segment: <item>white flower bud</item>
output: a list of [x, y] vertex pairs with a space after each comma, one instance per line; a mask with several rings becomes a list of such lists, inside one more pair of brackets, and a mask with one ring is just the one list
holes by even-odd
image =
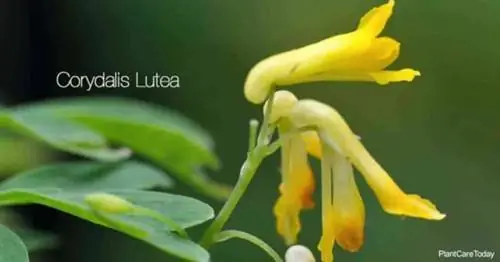
[[315, 260], [314, 256], [310, 250], [306, 247], [301, 245], [296, 245], [289, 247], [285, 254], [285, 262], [315, 262]]

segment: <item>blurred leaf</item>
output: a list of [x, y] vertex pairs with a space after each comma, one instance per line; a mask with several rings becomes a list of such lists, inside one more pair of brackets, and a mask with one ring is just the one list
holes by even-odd
[[200, 171], [203, 166], [218, 168], [218, 160], [213, 151], [213, 143], [207, 133], [188, 119], [174, 112], [138, 101], [114, 98], [81, 98], [68, 100], [59, 100], [31, 105], [30, 108], [42, 111], [47, 110], [60, 116], [66, 117], [86, 125], [102, 134], [112, 141], [126, 146], [138, 153], [150, 159], [163, 168], [169, 170], [181, 180], [199, 191], [216, 198], [223, 199], [227, 197], [230, 191], [228, 187], [217, 183], [204, 176]]
[[16, 227], [12, 229], [22, 240], [30, 252], [48, 249], [56, 248], [59, 244], [59, 240], [56, 235], [52, 233], [39, 231], [25, 227]]
[[23, 217], [17, 213], [13, 212], [13, 210], [6, 208], [0, 208], [0, 224], [3, 224], [8, 227], [19, 236], [27, 247], [28, 251], [36, 251], [46, 249], [55, 248], [58, 244], [58, 240], [57, 236], [49, 232], [44, 232], [29, 228], [29, 226], [25, 224]]
[[283, 260], [279, 254], [270, 246], [265, 242], [259, 238], [251, 234], [242, 231], [234, 230], [226, 230], [219, 233], [216, 240], [218, 242], [223, 242], [229, 240], [233, 238], [237, 238], [245, 240], [257, 246], [267, 253], [270, 257], [272, 257], [275, 262], [283, 262]]
[[10, 133], [0, 132], [0, 157], [0, 178], [3, 178], [24, 170], [27, 170], [51, 161], [55, 159], [56, 155], [54, 151], [43, 145], [34, 141], [31, 139]]
[[49, 165], [14, 176], [0, 184], [0, 190], [26, 188], [56, 188], [74, 191], [92, 191], [108, 189], [136, 189], [151, 188], [155, 186], [169, 187], [173, 186], [172, 180], [160, 170], [145, 164], [139, 162], [131, 161], [115, 163], [99, 163], [87, 161], [79, 161], [66, 163]]
[[[152, 245], [167, 253], [192, 261], [209, 261], [209, 253], [197, 244], [176, 234], [163, 222], [148, 216], [140, 216], [126, 213], [108, 215], [105, 220], [86, 204], [84, 199], [87, 193], [83, 192], [70, 192], [57, 188], [44, 188], [34, 189], [12, 189], [0, 192], [0, 204], [5, 206], [29, 204], [39, 204], [51, 207], [97, 224], [122, 232]], [[187, 197], [157, 192], [129, 190], [107, 190], [106, 192], [122, 198], [137, 206], [155, 211], [171, 220], [183, 228], [192, 227], [213, 218], [214, 213], [212, 208], [203, 202]]]
[[26, 247], [20, 238], [16, 234], [6, 227], [0, 224], [0, 262], [29, 262], [28, 253]]
[[98, 160], [107, 161], [115, 161], [128, 158], [131, 152], [127, 148], [113, 149], [108, 146], [104, 137], [99, 134], [80, 124], [56, 117], [46, 112], [39, 110], [28, 108], [19, 108], [8, 111], [4, 110], [0, 112], [0, 127], [4, 127], [46, 143], [51, 146], [60, 150]]

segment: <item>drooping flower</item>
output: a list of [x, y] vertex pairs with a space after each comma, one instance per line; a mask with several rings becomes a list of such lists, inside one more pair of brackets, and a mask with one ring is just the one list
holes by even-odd
[[400, 51], [400, 43], [389, 37], [379, 37], [392, 13], [395, 4], [394, 0], [389, 0], [387, 3], [372, 9], [362, 17], [356, 29], [352, 32], [331, 37], [310, 45], [268, 57], [260, 62], [252, 68], [247, 77], [244, 88], [245, 97], [251, 102], [258, 104], [263, 103], [272, 87], [308, 82], [325, 81], [371, 81], [383, 85], [393, 82], [412, 81], [421, 72], [408, 68], [394, 71], [385, 69], [398, 58]]
[[341, 115], [334, 109], [322, 103], [312, 100], [300, 100], [295, 105], [287, 117], [295, 128], [300, 128], [306, 126], [313, 126], [317, 128], [317, 132], [308, 132], [301, 135], [310, 153], [322, 159], [322, 198], [323, 234], [318, 248], [322, 251], [322, 262], [333, 262], [333, 255], [332, 250], [335, 242], [345, 249], [351, 251], [359, 250], [363, 242], [363, 232], [365, 215], [363, 203], [354, 179], [352, 165], [358, 169], [374, 192], [385, 211], [391, 214], [434, 220], [441, 220], [446, 216], [439, 212], [431, 202], [417, 195], [405, 193], [369, 153], [352, 131]]
[[[291, 92], [283, 90], [275, 92], [270, 118], [272, 122], [277, 124], [282, 145], [282, 183], [280, 187], [280, 196], [274, 208], [279, 234], [283, 236], [287, 244], [294, 244], [300, 229], [299, 213], [302, 209], [312, 207], [311, 195], [314, 188], [314, 180], [307, 159], [307, 153], [321, 159], [321, 196], [323, 234], [318, 247], [321, 251], [323, 262], [333, 261], [333, 249], [335, 242], [344, 249], [353, 252], [358, 250], [363, 245], [365, 218], [365, 208], [355, 181], [353, 165], [358, 169], [375, 193], [385, 211], [392, 214], [434, 220], [441, 220], [446, 216], [440, 213], [431, 202], [416, 195], [409, 195], [402, 191], [387, 173], [368, 152], [339, 113], [329, 106], [313, 100], [298, 100]], [[298, 132], [305, 127], [313, 127], [315, 131]]]
[[309, 165], [304, 141], [299, 133], [295, 133], [291, 123], [283, 116], [287, 116], [298, 100], [294, 95], [287, 91], [281, 91], [275, 93], [272, 112], [270, 119], [270, 123], [277, 123], [278, 131], [281, 141], [281, 173], [282, 181], [279, 187], [280, 196], [277, 201], [274, 207], [274, 214], [276, 218], [276, 224], [278, 233], [284, 238], [287, 245], [294, 244], [301, 229], [301, 225], [299, 217], [301, 210], [313, 207], [312, 194], [314, 191], [314, 181], [312, 171]]

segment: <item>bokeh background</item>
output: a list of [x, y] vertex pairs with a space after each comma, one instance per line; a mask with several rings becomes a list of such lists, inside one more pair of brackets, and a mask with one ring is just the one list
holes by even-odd
[[[6, 106], [58, 97], [89, 96], [115, 96], [132, 97], [171, 108], [194, 120], [211, 133], [216, 143], [216, 150], [223, 163], [222, 169], [210, 175], [218, 181], [234, 184], [246, 151], [248, 119], [260, 116], [260, 108], [246, 102], [241, 91], [247, 71], [258, 61], [271, 54], [308, 44], [335, 34], [350, 31], [365, 12], [382, 0], [323, 0], [311, 1], [295, 0], [209, 1], [151, 0], [145, 1], [123, 0], [24, 1], [6, 0], [0, 2], [0, 103]], [[402, 55], [393, 68], [415, 67], [424, 74], [411, 84], [396, 84], [385, 87], [367, 83], [322, 83], [297, 86], [292, 89], [298, 96], [318, 99], [337, 108], [362, 138], [366, 146], [406, 191], [418, 193], [433, 200], [448, 216], [443, 222], [430, 222], [385, 215], [361, 176], [357, 180], [367, 208], [366, 243], [359, 253], [351, 254], [336, 248], [336, 261], [392, 261], [423, 262], [438, 261], [438, 249], [500, 251], [500, 173], [500, 30], [500, 0], [465, 1], [397, 0], [396, 11], [384, 33], [402, 41]], [[151, 247], [113, 232], [45, 208], [31, 207], [27, 211], [34, 226], [57, 233], [62, 241], [59, 249], [41, 254], [41, 261], [110, 262], [176, 261]], [[227, 227], [240, 229], [256, 234], [283, 254], [285, 246], [275, 232], [272, 206], [278, 194], [278, 157], [273, 157], [265, 162]], [[181, 80], [181, 88], [149, 90], [135, 88], [87, 91], [57, 88], [55, 74], [63, 70], [82, 75], [93, 75], [108, 72], [178, 75]], [[26, 141], [1, 148], [3, 173], [47, 160], [49, 154]], [[260, 250], [248, 243], [237, 240], [214, 246], [213, 261], [237, 261], [244, 262], [271, 261]], [[303, 215], [304, 227], [299, 241], [314, 250], [320, 237], [320, 213], [317, 209]], [[221, 203], [202, 197], [182, 186], [175, 190], [182, 194], [193, 194], [219, 209]]]

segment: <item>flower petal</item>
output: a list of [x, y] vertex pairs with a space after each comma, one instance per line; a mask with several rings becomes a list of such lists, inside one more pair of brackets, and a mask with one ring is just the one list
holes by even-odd
[[382, 71], [371, 73], [369, 75], [374, 81], [381, 85], [385, 85], [390, 83], [393, 82], [400, 82], [404, 81], [409, 82], [413, 81], [416, 76], [420, 76], [421, 74], [420, 72], [412, 69], [401, 69], [403, 70], [393, 71]]
[[270, 90], [275, 84], [276, 80], [287, 76], [297, 62], [297, 61], [292, 52], [295, 52], [293, 51], [277, 54], [264, 59], [258, 63], [251, 69], [246, 78], [244, 86], [244, 94], [247, 100], [256, 104], [262, 104], [266, 99]]
[[431, 202], [414, 195], [408, 195], [401, 190], [388, 174], [376, 161], [368, 152], [354, 134], [343, 118], [337, 111], [325, 104], [312, 100], [300, 100], [292, 110], [289, 117], [290, 121], [297, 127], [315, 125], [326, 133], [325, 137], [321, 139], [335, 150], [348, 158], [362, 174], [376, 195], [385, 211], [389, 213], [434, 220], [441, 220], [446, 216], [439, 212]]
[[[343, 64], [347, 62], [355, 60], [361, 62], [366, 62], [366, 55], [371, 56], [376, 55], [387, 54], [383, 58], [391, 61], [386, 66], [394, 61], [397, 57], [399, 53], [399, 44], [395, 41], [389, 38], [380, 38], [378, 42], [376, 38], [383, 30], [388, 20], [392, 14], [394, 5], [394, 0], [390, 0], [385, 4], [372, 9], [361, 18], [357, 30], [350, 33], [335, 36], [305, 47], [300, 49], [304, 56], [312, 59], [302, 60], [301, 63], [296, 65], [290, 76], [277, 82], [277, 84], [284, 84], [299, 83], [302, 78], [329, 71], [335, 71], [341, 68], [346, 68]], [[389, 53], [385, 52], [379, 52], [382, 50], [386, 51], [389, 50]], [[354, 69], [359, 70], [356, 66]]]
[[[375, 51], [379, 49], [379, 43], [373, 43], [377, 36], [381, 33], [392, 13], [395, 2], [391, 0], [385, 4], [372, 9], [360, 20], [357, 30], [349, 33], [334, 36], [312, 44], [296, 49], [271, 56], [257, 63], [250, 71], [246, 79], [244, 86], [244, 92], [246, 99], [253, 103], [259, 104], [264, 102], [272, 86], [288, 85], [312, 81], [318, 75], [336, 75], [335, 71], [339, 68], [346, 68], [342, 65], [347, 61], [356, 61], [356, 65], [363, 65], [363, 62], [370, 61], [371, 57], [364, 59], [363, 55], [373, 47]], [[384, 62], [380, 62], [377, 64], [367, 63], [373, 67], [380, 64], [384, 65], [389, 64], [397, 57], [397, 52], [392, 52], [386, 57], [394, 59], [381, 59], [390, 63]], [[376, 52], [377, 57], [382, 53]], [[394, 47], [388, 49], [394, 51]], [[368, 57], [373, 54], [367, 53]]]
[[333, 193], [334, 221], [335, 221], [336, 237], [338, 244], [343, 248], [351, 252], [355, 252], [359, 250], [363, 243], [364, 239], [365, 211], [364, 205], [355, 181], [353, 169], [351, 163], [344, 157], [337, 153], [333, 152], [333, 186], [334, 186]]
[[387, 22], [391, 16], [394, 8], [395, 2], [394, 0], [389, 0], [387, 3], [380, 6], [372, 9], [368, 12], [361, 18], [358, 26], [358, 30], [361, 30], [368, 33], [374, 37], [378, 36], [383, 30]]
[[320, 159], [322, 154], [321, 142], [318, 135], [316, 131], [307, 131], [301, 133], [301, 136], [304, 141], [306, 145], [306, 149], [308, 153], [317, 158]]
[[323, 224], [322, 235], [320, 241], [318, 245], [318, 249], [321, 253], [321, 262], [332, 262], [334, 258], [333, 252], [335, 241], [335, 232], [333, 224], [334, 224], [333, 217], [333, 213], [323, 214]]
[[[375, 39], [367, 52], [363, 55], [365, 64], [365, 71], [376, 71], [381, 70], [387, 67], [391, 64], [398, 58], [400, 51], [400, 43], [396, 40], [392, 38], [388, 37], [380, 37]], [[357, 67], [362, 70], [364, 68]]]
[[245, 96], [250, 102], [258, 104], [263, 103], [267, 97], [272, 86], [276, 87], [304, 82], [303, 79], [318, 74], [329, 71], [331, 67], [339, 64], [367, 51], [375, 37], [369, 35], [361, 32], [356, 31], [350, 33], [334, 36], [312, 44], [296, 49], [271, 56], [257, 63], [250, 71], [246, 79], [244, 86], [244, 92]]
[[404, 69], [396, 71], [389, 71], [367, 72], [360, 71], [342, 72], [329, 72], [312, 76], [307, 78], [302, 79], [302, 82], [310, 82], [333, 81], [354, 81], [375, 82], [381, 85], [385, 85], [394, 82], [402, 82], [404, 81], [409, 82], [413, 81], [416, 76], [420, 76], [422, 74], [420, 72], [413, 69]]
[[[332, 195], [332, 188], [333, 184], [332, 177], [332, 159], [327, 157], [322, 159], [321, 164], [321, 184], [322, 188], [321, 193], [322, 198], [321, 202], [322, 206], [322, 235], [319, 243], [318, 248], [321, 253], [322, 262], [333, 262], [333, 250], [335, 242], [335, 224], [334, 209]], [[322, 155], [328, 155], [327, 148], [322, 145]]]
[[392, 38], [386, 37], [381, 37], [375, 39], [367, 50], [363, 53], [340, 62], [336, 65], [332, 65], [329, 72], [325, 74], [345, 74], [351, 72], [376, 72], [384, 69], [394, 62], [398, 58], [400, 50], [400, 43]]
[[312, 197], [313, 192], [314, 194], [315, 186], [313, 174], [308, 162], [307, 154], [304, 143], [301, 137], [297, 135], [291, 138], [290, 159], [290, 168], [291, 176], [289, 185], [291, 185], [287, 188], [294, 192], [294, 195], [297, 196], [300, 200], [303, 208], [312, 208], [314, 204]]
[[291, 198], [289, 194], [282, 194], [278, 199], [273, 209], [273, 212], [276, 218], [276, 222], [277, 232], [284, 238], [286, 245], [291, 245], [297, 242], [297, 236], [301, 229], [301, 225], [299, 217], [300, 209], [300, 205]]
[[358, 57], [368, 50], [375, 39], [366, 34], [355, 31], [347, 34], [337, 35], [319, 42], [296, 50], [290, 51], [288, 55], [294, 56], [295, 60], [294, 64], [290, 68], [289, 73], [275, 80], [275, 85], [289, 85], [307, 82], [309, 78], [340, 68], [345, 61], [349, 61]]
[[[288, 245], [294, 244], [301, 227], [299, 216], [301, 209], [312, 208], [314, 205], [312, 198], [315, 186], [312, 172], [308, 163], [307, 154], [304, 143], [300, 136], [293, 136], [288, 139], [284, 139], [282, 146], [282, 183], [280, 186], [280, 191], [281, 195], [274, 207], [274, 211], [277, 221], [277, 227], [278, 233], [284, 237], [285, 241]], [[280, 130], [280, 136], [286, 137], [282, 130]]]

